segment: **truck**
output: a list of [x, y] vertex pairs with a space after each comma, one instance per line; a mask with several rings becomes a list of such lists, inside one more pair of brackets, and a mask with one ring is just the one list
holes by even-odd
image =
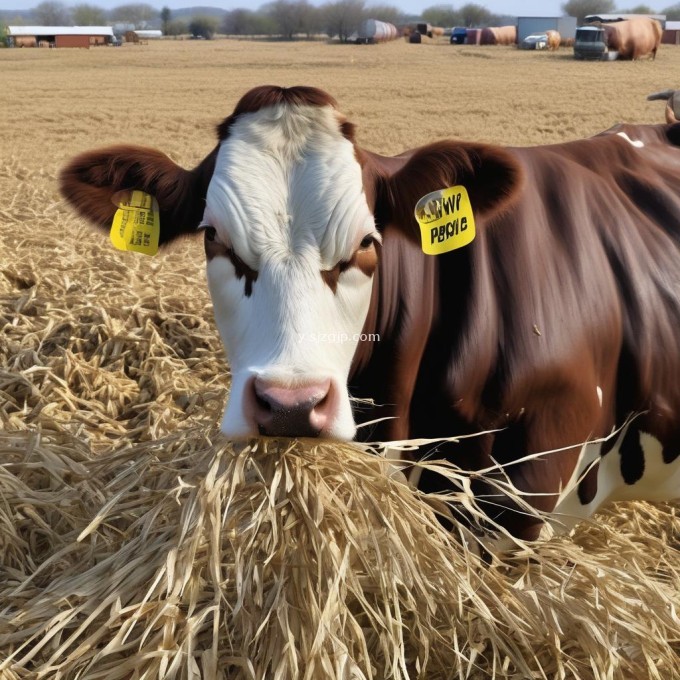
[[605, 29], [600, 25], [589, 25], [577, 28], [575, 36], [574, 49], [574, 55], [575, 59], [584, 60], [603, 60], [608, 61], [615, 60], [618, 56], [618, 52], [609, 49], [607, 35]]

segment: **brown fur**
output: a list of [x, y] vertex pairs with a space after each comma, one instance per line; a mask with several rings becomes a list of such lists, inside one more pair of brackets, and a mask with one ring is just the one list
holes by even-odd
[[[606, 435], [632, 413], [643, 413], [636, 425], [661, 440], [665, 461], [680, 456], [680, 351], [680, 175], [677, 170], [680, 141], [680, 126], [644, 126], [622, 125], [591, 139], [543, 147], [510, 148], [445, 140], [389, 158], [356, 147], [356, 156], [362, 167], [365, 193], [383, 237], [383, 246], [353, 263], [368, 271], [377, 264], [371, 304], [363, 330], [380, 335], [380, 342], [361, 343], [354, 359], [350, 388], [354, 396], [372, 398], [377, 405], [364, 419], [392, 418], [360, 432], [363, 439], [437, 438], [496, 429], [494, 433], [439, 446], [436, 452], [473, 471], [498, 462], [511, 464], [507, 474], [518, 487], [532, 494], [535, 507], [551, 511], [560, 487], [571, 477], [580, 442]], [[137, 188], [156, 195], [161, 207], [161, 243], [194, 230], [202, 215], [205, 193], [214, 163], [214, 151], [193, 171], [184, 171], [159, 152], [133, 147], [115, 147], [75, 158], [61, 174], [61, 191], [80, 213], [107, 229], [114, 210], [110, 197], [120, 189]], [[476, 217], [477, 237], [469, 246], [435, 257], [423, 255], [413, 209], [420, 196], [456, 184], [466, 185]], [[245, 96], [218, 132], [226, 136], [235, 116], [282, 101], [315, 106], [335, 105], [331, 97], [313, 88], [259, 88]], [[490, 515], [518, 536], [535, 538], [539, 524], [520, 513], [482, 479], [472, 484]], [[564, 447], [564, 451], [546, 458], [516, 464], [525, 455]], [[331, 289], [350, 261], [321, 274]], [[429, 491], [441, 489], [442, 478], [424, 474], [420, 482]], [[644, 142], [645, 148], [637, 149], [616, 132]], [[584, 498], [593, 496], [592, 477], [581, 491]], [[636, 478], [639, 465], [631, 460], [629, 478]], [[596, 393], [599, 386], [604, 397], [601, 407]]]
[[618, 51], [618, 59], [633, 60], [648, 56], [654, 60], [661, 40], [662, 30], [658, 21], [645, 17], [632, 19], [603, 25], [609, 50]]
[[548, 39], [548, 48], [550, 51], [554, 51], [558, 50], [561, 44], [561, 37], [558, 31], [554, 30], [548, 30], [546, 32]]

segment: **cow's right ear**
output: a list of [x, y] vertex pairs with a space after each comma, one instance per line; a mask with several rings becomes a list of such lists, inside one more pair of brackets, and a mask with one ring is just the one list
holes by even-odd
[[214, 169], [217, 148], [193, 170], [184, 170], [164, 154], [154, 149], [135, 146], [114, 146], [81, 154], [73, 159], [60, 172], [60, 190], [62, 195], [75, 209], [79, 214], [97, 226], [109, 231], [117, 208], [113, 200], [114, 194], [123, 190], [141, 190], [155, 197], [158, 203], [160, 215], [160, 231], [159, 246], [167, 243], [181, 235], [195, 232], [203, 216], [208, 185]]

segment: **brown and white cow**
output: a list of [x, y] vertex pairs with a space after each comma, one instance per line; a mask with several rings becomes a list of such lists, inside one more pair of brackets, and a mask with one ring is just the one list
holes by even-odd
[[[315, 88], [262, 86], [247, 93], [218, 128], [218, 145], [194, 170], [184, 170], [157, 150], [128, 146], [111, 147], [77, 156], [61, 173], [61, 191], [81, 215], [108, 230], [115, 210], [111, 196], [123, 189], [140, 189], [156, 196], [161, 212], [161, 245], [184, 234], [203, 233], [207, 258], [207, 275], [216, 318], [232, 371], [231, 392], [221, 429], [234, 440], [263, 435], [390, 441], [411, 438], [441, 438], [487, 431], [484, 435], [432, 446], [427, 453], [447, 457], [469, 471], [499, 465], [536, 508], [553, 513], [567, 527], [610, 499], [664, 499], [680, 497], [680, 125], [618, 126], [589, 139], [534, 148], [508, 148], [487, 144], [444, 140], [388, 158], [358, 147], [354, 132], [329, 95]], [[457, 184], [467, 188], [476, 221], [477, 237], [468, 245], [436, 256], [424, 254], [413, 209], [422, 196]], [[541, 523], [504, 499], [488, 480], [477, 479], [472, 486], [489, 516], [520, 538], [536, 538]], [[425, 472], [420, 487], [433, 491], [443, 487], [441, 477]], [[356, 420], [380, 422], [357, 431]]]

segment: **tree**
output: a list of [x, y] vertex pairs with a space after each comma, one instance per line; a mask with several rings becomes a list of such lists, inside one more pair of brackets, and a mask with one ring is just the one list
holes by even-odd
[[68, 7], [61, 2], [54, 0], [46, 0], [38, 5], [33, 9], [33, 15], [38, 24], [47, 26], [68, 25], [71, 23], [71, 13]]
[[327, 4], [322, 9], [327, 35], [331, 38], [338, 37], [342, 42], [346, 42], [351, 34], [358, 30], [360, 24], [366, 17], [366, 13], [364, 0], [338, 0]]
[[625, 14], [658, 14], [653, 9], [646, 5], [641, 4], [629, 9], [616, 10], [619, 12]]
[[149, 4], [141, 3], [135, 3], [118, 6], [111, 10], [110, 15], [113, 20], [119, 22], [133, 24], [137, 28], [145, 28], [149, 21], [156, 17], [158, 13], [156, 9]]
[[569, 0], [562, 5], [562, 9], [566, 15], [576, 17], [579, 24], [583, 22], [585, 16], [593, 14], [604, 14], [613, 12], [615, 5], [613, 0]]
[[218, 18], [198, 15], [193, 17], [189, 23], [189, 32], [195, 37], [201, 37], [211, 41], [217, 31], [219, 24]]
[[85, 3], [76, 5], [72, 9], [72, 18], [75, 25], [82, 26], [101, 26], [106, 24], [107, 17], [105, 11], [99, 7]]
[[298, 33], [304, 33], [309, 37], [320, 25], [318, 18], [318, 10], [306, 0], [276, 0], [260, 8], [263, 12], [271, 18], [276, 26], [275, 30], [277, 34], [290, 40]]
[[268, 16], [261, 12], [255, 12], [249, 9], [237, 8], [227, 13], [224, 18], [221, 29], [224, 34], [231, 35], [272, 35], [276, 33], [276, 26], [273, 20]]
[[463, 26], [470, 27], [474, 27], [487, 26], [491, 24], [491, 20], [493, 16], [486, 8], [480, 5], [472, 3], [469, 3], [460, 8], [459, 12], [460, 16], [460, 22]]
[[404, 14], [401, 10], [394, 6], [386, 4], [385, 5], [375, 4], [366, 8], [366, 13], [371, 15], [371, 17], [380, 21], [388, 22], [396, 25], [397, 24], [404, 23]]
[[661, 13], [666, 15], [667, 20], [675, 21], [680, 20], [680, 3], [675, 4], [664, 9]]
[[160, 16], [162, 24], [162, 30], [165, 35], [169, 34], [168, 33], [168, 26], [171, 19], [171, 11], [169, 7], [165, 6], [161, 9]]
[[165, 32], [165, 35], [172, 36], [184, 35], [189, 33], [189, 27], [187, 22], [181, 19], [175, 19], [168, 22]]
[[451, 27], [463, 24], [463, 22], [460, 11], [455, 9], [452, 5], [437, 5], [424, 9], [421, 15], [424, 20], [435, 26], [446, 26]]

